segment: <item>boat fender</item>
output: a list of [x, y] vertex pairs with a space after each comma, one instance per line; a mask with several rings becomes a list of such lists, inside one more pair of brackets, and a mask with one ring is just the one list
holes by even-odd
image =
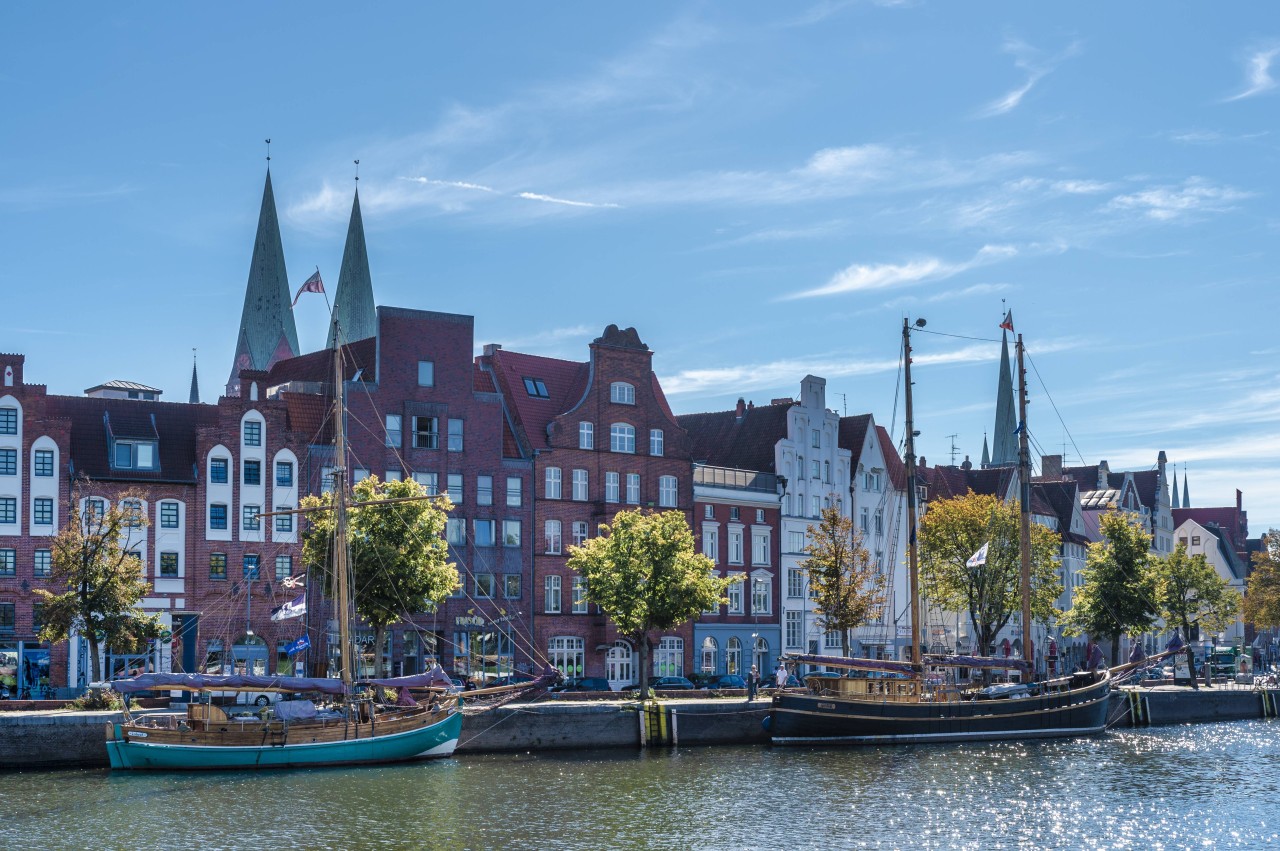
[[767, 732], [771, 730], [772, 720], [772, 715], [766, 715], [761, 721], [761, 725], [763, 729]]

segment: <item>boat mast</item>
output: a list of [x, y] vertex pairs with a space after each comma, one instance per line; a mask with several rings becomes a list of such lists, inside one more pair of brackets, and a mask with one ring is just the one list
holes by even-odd
[[340, 675], [343, 683], [349, 688], [353, 681], [350, 622], [350, 590], [348, 586], [348, 574], [347, 501], [346, 448], [344, 424], [344, 391], [342, 361], [337, 320], [333, 322], [334, 332], [334, 412], [335, 452], [333, 492], [334, 496], [335, 524], [333, 557], [335, 598], [337, 612], [340, 652]]
[[1022, 637], [1024, 659], [1029, 667], [1029, 675], [1034, 676], [1034, 655], [1031, 639], [1031, 534], [1030, 526], [1031, 502], [1031, 467], [1027, 421], [1027, 393], [1022, 334], [1018, 334], [1016, 345], [1019, 398], [1019, 457], [1018, 469], [1020, 485], [1020, 574]]
[[[923, 661], [923, 649], [920, 643], [922, 625], [919, 618], [920, 605], [917, 535], [916, 457], [914, 451], [914, 432], [912, 398], [910, 325], [905, 317], [903, 323], [904, 378], [905, 388], [905, 425], [906, 439], [905, 446], [906, 490], [908, 525], [908, 550], [911, 644], [911, 661], [918, 663]], [[922, 327], [925, 321], [919, 318], [916, 323]]]

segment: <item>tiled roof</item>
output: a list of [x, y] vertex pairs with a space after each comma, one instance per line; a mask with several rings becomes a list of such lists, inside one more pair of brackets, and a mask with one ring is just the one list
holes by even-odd
[[1159, 503], [1158, 487], [1159, 483], [1159, 470], [1155, 469], [1132, 471], [1130, 475], [1137, 490], [1138, 497], [1143, 504], [1154, 509]]
[[839, 421], [838, 438], [838, 447], [852, 451], [851, 468], [855, 471], [861, 460], [861, 455], [864, 449], [867, 431], [870, 426], [872, 417], [869, 413], [861, 415], [841, 417]]
[[1008, 467], [966, 470], [958, 466], [919, 467], [918, 476], [929, 485], [929, 499], [951, 498], [965, 495], [970, 489], [978, 494], [993, 495], [1002, 498], [1007, 493], [1012, 480], [1016, 473], [1016, 468]]
[[[522, 433], [532, 449], [547, 446], [547, 427], [554, 418], [577, 404], [586, 388], [590, 364], [496, 349], [491, 359], [499, 386], [509, 404], [509, 409], [518, 431]], [[548, 392], [548, 399], [529, 396], [524, 384], [525, 377], [542, 381]]]
[[491, 374], [481, 368], [477, 365], [473, 371], [473, 390], [477, 392], [484, 392], [489, 393], [496, 392], [496, 388]]
[[882, 426], [876, 425], [877, 434], [886, 463], [887, 472], [895, 488], [901, 491], [906, 489], [906, 470], [905, 465], [887, 430]]
[[1078, 487], [1075, 481], [1063, 481], [1061, 482], [1032, 482], [1033, 501], [1037, 496], [1046, 502], [1059, 521], [1060, 529], [1066, 532], [1070, 530], [1070, 526], [1078, 497]]
[[289, 430], [302, 435], [309, 445], [331, 444], [334, 439], [331, 420], [333, 405], [332, 398], [324, 395], [286, 392], [280, 395], [285, 403]]
[[1203, 526], [1214, 524], [1230, 537], [1233, 547], [1240, 553], [1247, 552], [1247, 540], [1244, 536], [1246, 530], [1240, 530], [1241, 519], [1236, 507], [1179, 508], [1172, 510], [1174, 528], [1191, 519]]
[[[332, 383], [333, 370], [333, 354], [331, 349], [322, 349], [317, 351], [279, 361], [271, 367], [266, 380], [266, 387], [274, 387], [294, 381], [305, 382]], [[363, 380], [371, 381], [375, 380], [376, 360], [376, 337], [370, 337], [344, 346], [344, 377], [350, 381], [358, 370], [364, 369]]]
[[787, 418], [791, 405], [789, 403], [747, 408], [739, 420], [736, 410], [682, 415], [676, 418], [679, 423], [689, 433], [692, 459], [697, 463], [761, 472], [775, 472], [775, 445], [787, 436]]
[[1098, 484], [1099, 469], [1098, 465], [1089, 465], [1074, 467], [1064, 467], [1062, 471], [1063, 479], [1073, 479], [1079, 483], [1081, 491], [1092, 491], [1097, 490]]

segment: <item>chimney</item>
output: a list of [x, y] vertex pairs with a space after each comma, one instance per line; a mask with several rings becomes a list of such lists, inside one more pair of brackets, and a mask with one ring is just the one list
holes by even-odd
[[1041, 455], [1041, 477], [1045, 479], [1058, 480], [1062, 479], [1063, 455]]
[[961, 465], [961, 469], [968, 471], [972, 469], [972, 463], [968, 455], [966, 453], [964, 460]]
[[483, 348], [483, 355], [486, 357], [492, 357], [496, 351], [502, 350], [502, 346], [499, 344], [485, 344]]
[[919, 463], [918, 466], [922, 468], [927, 467], [927, 462], [925, 456], [921, 455], [919, 459]]
[[744, 399], [741, 396], [737, 401], [735, 413], [736, 419], [740, 420], [744, 417], [746, 408]]
[[1098, 469], [1098, 480], [1096, 486], [1098, 490], [1104, 490], [1109, 488], [1109, 466], [1107, 461], [1104, 459], [1099, 462]]
[[1236, 491], [1236, 505], [1237, 513], [1242, 512], [1242, 492], [1239, 488]]
[[754, 402], [750, 400], [747, 404], [747, 410], [754, 410]]

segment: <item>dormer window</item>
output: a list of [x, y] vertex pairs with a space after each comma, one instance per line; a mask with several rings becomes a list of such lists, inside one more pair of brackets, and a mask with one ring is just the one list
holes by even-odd
[[524, 377], [523, 382], [528, 395], [535, 398], [549, 399], [549, 393], [543, 380], [530, 377]]
[[154, 470], [158, 469], [157, 452], [157, 445], [155, 441], [118, 439], [114, 441], [112, 455], [112, 467], [116, 469]]
[[633, 385], [625, 382], [613, 382], [611, 385], [611, 402], [621, 404], [635, 405], [635, 389]]

